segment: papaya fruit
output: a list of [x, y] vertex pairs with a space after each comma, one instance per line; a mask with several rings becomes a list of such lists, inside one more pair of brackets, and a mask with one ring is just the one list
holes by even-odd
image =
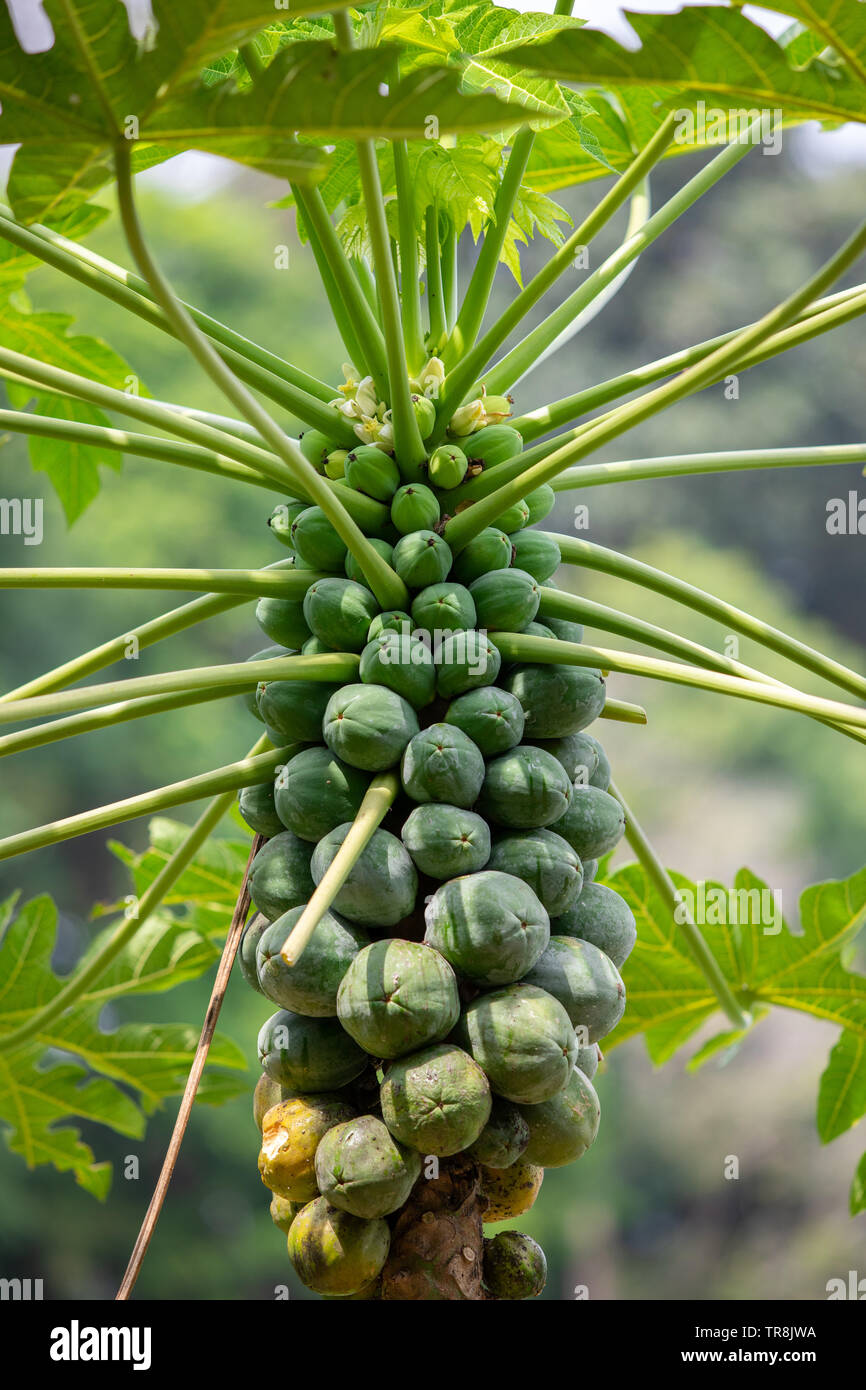
[[[359, 563], [353, 554], [347, 551], [344, 566], [344, 570], [346, 577], [368, 588], [370, 586]], [[392, 566], [393, 558], [393, 548], [387, 541], [374, 537], [368, 537], [369, 543], [388, 564]]]
[[532, 575], [521, 569], [510, 568], [503, 571], [493, 571], [474, 580], [469, 589], [476, 608], [477, 625], [490, 631], [500, 630], [519, 633], [529, 622], [534, 620], [538, 610], [540, 599], [538, 584]]
[[257, 992], [263, 993], [257, 977], [256, 964], [256, 953], [258, 942], [270, 924], [270, 919], [259, 911], [250, 920], [244, 928], [237, 954], [238, 966], [245, 981]]
[[498, 650], [482, 633], [474, 630], [449, 633], [443, 638], [436, 653], [436, 688], [439, 695], [447, 700], [475, 688], [492, 685], [499, 674], [502, 659]]
[[367, 1055], [344, 1030], [336, 1018], [310, 1017], [281, 1009], [264, 1022], [258, 1036], [258, 1057], [263, 1070], [274, 1080], [294, 1093], [316, 1093], [336, 1090], [354, 1080], [367, 1066]]
[[413, 410], [422, 440], [426, 440], [432, 432], [436, 422], [436, 408], [433, 400], [422, 394], [414, 393], [410, 397]]
[[273, 781], [269, 781], [241, 789], [238, 795], [238, 810], [245, 823], [256, 833], [269, 837], [277, 836], [284, 829], [276, 811]]
[[289, 1201], [305, 1203], [318, 1195], [314, 1160], [318, 1144], [331, 1127], [352, 1118], [354, 1112], [338, 1095], [319, 1094], [315, 1095], [297, 1095], [278, 1103], [264, 1115], [262, 1129], [262, 1142], [258, 1165], [262, 1181], [272, 1192]]
[[427, 586], [416, 595], [411, 606], [411, 615], [416, 628], [425, 630], [431, 633], [472, 629], [476, 626], [477, 618], [475, 605], [469, 590], [463, 586], [449, 582], [445, 582]]
[[381, 612], [376, 615], [371, 622], [367, 634], [367, 640], [368, 644], [384, 633], [392, 631], [402, 634], [411, 634], [414, 628], [414, 624], [409, 614], [395, 609]]
[[584, 632], [584, 625], [574, 621], [550, 616], [545, 614], [544, 621], [555, 637], [561, 640], [579, 644], [583, 642]]
[[326, 1132], [320, 1141], [315, 1155], [315, 1173], [318, 1189], [330, 1204], [365, 1220], [374, 1220], [391, 1214], [404, 1204], [421, 1173], [421, 1154], [396, 1140], [381, 1120], [371, 1114], [364, 1114], [335, 1125]]
[[264, 723], [278, 735], [280, 742], [318, 742], [322, 734], [322, 720], [329, 700], [339, 687], [331, 683], [302, 680], [275, 680], [263, 685], [258, 693], [258, 704]]
[[[295, 650], [276, 645], [271, 645], [254, 653], [245, 659], [248, 663], [271, 659], [277, 657], [287, 657], [295, 654]], [[246, 691], [239, 697], [248, 711], [261, 721], [262, 717], [258, 707], [258, 694], [265, 682], [261, 682], [254, 690]]]
[[355, 959], [342, 979], [337, 999], [338, 1018], [346, 1032], [366, 1052], [376, 1057], [393, 1059], [442, 1040], [452, 1029], [459, 1015], [460, 1005], [456, 978], [451, 967], [441, 955], [421, 943], [399, 939], [387, 939], [370, 943]]
[[591, 1081], [597, 1072], [600, 1058], [597, 1045], [587, 1045], [579, 1048], [575, 1067], [582, 1072], [587, 1079]]
[[288, 1093], [276, 1082], [265, 1073], [262, 1073], [257, 1082], [253, 1094], [253, 1118], [259, 1131], [261, 1133], [264, 1115], [281, 1100], [288, 1098]]
[[[296, 754], [286, 763], [275, 784], [275, 803], [281, 820], [300, 840], [316, 842], [337, 826], [354, 819], [366, 792], [369, 780], [363, 772], [346, 764], [326, 747], [311, 747]], [[288, 902], [281, 911], [298, 904]], [[307, 895], [312, 891], [312, 879]], [[263, 848], [268, 850], [275, 841]]]
[[602, 884], [589, 883], [585, 885], [580, 895], [570, 908], [551, 925], [558, 935], [580, 939], [592, 944], [609, 957], [617, 969], [621, 969], [635, 944], [637, 936], [634, 914], [622, 895]]
[[287, 498], [287, 501], [276, 505], [268, 519], [268, 524], [275, 537], [286, 547], [293, 550], [293, 543], [291, 533], [291, 526], [299, 514], [308, 507], [309, 503]]
[[269, 1213], [275, 1226], [287, 1235], [295, 1217], [302, 1207], [303, 1203], [293, 1201], [274, 1194], [270, 1202]]
[[336, 651], [360, 652], [366, 644], [370, 623], [380, 608], [372, 593], [364, 586], [348, 579], [330, 577], [313, 583], [307, 591], [303, 601], [304, 616], [310, 632]]
[[567, 841], [549, 829], [538, 828], [499, 836], [492, 845], [488, 868], [509, 874], [521, 880], [530, 887], [550, 917], [561, 914], [577, 900], [583, 885], [583, 873], [580, 859]]
[[349, 486], [383, 503], [390, 503], [401, 484], [400, 472], [395, 460], [374, 445], [362, 445], [348, 452], [344, 465], [344, 474]]
[[442, 490], [450, 490], [456, 487], [463, 481], [468, 469], [468, 459], [462, 449], [453, 444], [443, 444], [434, 449], [428, 460], [428, 476], [434, 486]]
[[390, 1244], [390, 1229], [383, 1219], [365, 1220], [333, 1206], [323, 1197], [318, 1197], [304, 1206], [296, 1216], [288, 1234], [288, 1254], [296, 1273], [306, 1287], [322, 1295], [346, 1297], [357, 1294], [378, 1277], [386, 1261]]
[[553, 664], [549, 665], [520, 665], [508, 674], [503, 684], [521, 701], [526, 719], [526, 733], [531, 738], [559, 738], [579, 732], [596, 719], [604, 707], [606, 696], [606, 686], [600, 671], [586, 667]]
[[[333, 908], [350, 922], [375, 929], [393, 927], [413, 910], [417, 889], [417, 875], [412, 859], [400, 839], [384, 829], [376, 829], [347, 875], [333, 903]], [[315, 847], [311, 861], [311, 871], [315, 884], [320, 883], [351, 828], [350, 821], [337, 827], [322, 838]]]
[[523, 709], [516, 697], [499, 687], [488, 686], [470, 691], [451, 701], [445, 716], [445, 723], [455, 726], [470, 738], [486, 759], [506, 752], [520, 744], [523, 735], [525, 720]]
[[[271, 922], [285, 912], [307, 900], [314, 888], [310, 870], [311, 847], [289, 829], [284, 829], [258, 850], [250, 870], [249, 887], [251, 900], [258, 910]], [[275, 790], [275, 805], [279, 793]]]
[[508, 507], [493, 520], [492, 525], [504, 531], [513, 539], [513, 534], [529, 524], [530, 513], [526, 502], [521, 499]]
[[547, 484], [543, 484], [528, 494], [524, 500], [529, 512], [528, 525], [533, 526], [545, 519], [553, 510], [556, 500], [556, 495], [552, 487]]
[[481, 1193], [487, 1202], [487, 1207], [481, 1219], [485, 1225], [513, 1219], [523, 1214], [533, 1206], [541, 1187], [544, 1176], [544, 1169], [530, 1163], [523, 1157], [505, 1169], [483, 1166], [481, 1172]]
[[485, 426], [468, 436], [465, 442], [465, 451], [470, 464], [479, 464], [484, 468], [493, 467], [510, 459], [521, 453], [523, 448], [523, 439], [519, 432], [511, 426], [499, 424]]
[[[301, 651], [303, 655], [317, 655], [330, 653], [333, 649], [316, 637], [311, 636], [302, 646]], [[260, 685], [259, 690], [263, 687]]]
[[441, 515], [440, 505], [433, 491], [422, 484], [415, 483], [402, 486], [397, 490], [391, 503], [390, 515], [392, 523], [402, 536], [418, 530], [432, 529], [439, 522]]
[[485, 764], [479, 749], [466, 734], [451, 724], [435, 723], [420, 731], [409, 742], [402, 757], [401, 776], [404, 789], [418, 803], [440, 802], [466, 808], [474, 805], [485, 778]]
[[384, 630], [368, 642], [362, 651], [359, 673], [362, 682], [388, 687], [405, 700], [417, 711], [433, 701], [436, 691], [436, 670], [430, 645], [418, 637], [392, 630]]
[[317, 429], [312, 428], [302, 432], [299, 436], [299, 447], [305, 458], [321, 472], [328, 455], [339, 447], [336, 441]]
[[[304, 613], [303, 600], [283, 599], [264, 597], [258, 600], [255, 611], [256, 621], [266, 636], [283, 648], [298, 650], [311, 634]], [[279, 651], [272, 654], [279, 655]]]
[[521, 1106], [521, 1113], [529, 1129], [529, 1141], [523, 1157], [526, 1162], [548, 1168], [566, 1166], [581, 1157], [595, 1140], [599, 1128], [600, 1108], [597, 1094], [590, 1080], [575, 1066], [566, 1085], [557, 1095], [540, 1104]]
[[343, 920], [334, 912], [324, 913], [302, 955], [295, 965], [289, 966], [281, 957], [282, 946], [305, 909], [302, 904], [280, 916], [259, 938], [256, 950], [256, 972], [261, 992], [277, 1006], [310, 1017], [335, 1017], [337, 991], [344, 974], [357, 954], [369, 941], [367, 934], [354, 924]]
[[595, 750], [597, 758], [596, 766], [589, 778], [589, 784], [604, 791], [608, 790], [611, 779], [611, 770], [609, 761], [602, 745], [597, 738], [587, 733], [585, 737]]
[[561, 738], [539, 739], [527, 738], [526, 742], [551, 754], [560, 762], [571, 782], [587, 782], [596, 765], [596, 754], [586, 740], [587, 736], [583, 733], [565, 735]]
[[470, 541], [455, 557], [451, 573], [453, 578], [461, 584], [468, 587], [477, 579], [490, 572], [502, 570], [511, 566], [513, 557], [512, 539], [503, 531], [493, 527], [488, 527]]
[[572, 796], [572, 786], [560, 761], [542, 749], [522, 744], [492, 760], [487, 764], [477, 808], [485, 818], [507, 828], [532, 829], [549, 825], [553, 826], [564, 817]]
[[552, 828], [570, 843], [581, 858], [597, 858], [615, 848], [625, 831], [625, 818], [622, 806], [613, 796], [595, 786], [578, 784], [574, 788], [568, 807], [559, 821], [553, 823]]
[[557, 543], [550, 537], [536, 531], [524, 529], [509, 537], [513, 548], [513, 565], [531, 575], [539, 582], [550, 578], [561, 565], [561, 552]]
[[576, 938], [551, 936], [547, 947], [526, 975], [526, 982], [546, 991], [560, 1002], [568, 1015], [582, 1045], [595, 1043], [610, 1032], [620, 1020], [625, 1008], [625, 988], [617, 967], [602, 951], [590, 943]]
[[381, 772], [399, 763], [408, 742], [420, 731], [417, 716], [408, 701], [387, 686], [359, 683], [344, 686], [331, 695], [326, 707], [321, 727], [325, 741], [333, 754], [351, 767], [370, 772]]
[[479, 1136], [466, 1152], [481, 1165], [498, 1169], [507, 1168], [521, 1158], [529, 1141], [529, 1128], [517, 1106], [497, 1096], [493, 1098], [490, 1118]]
[[576, 1060], [578, 1041], [566, 1011], [556, 998], [536, 986], [521, 982], [480, 995], [466, 1006], [454, 1031], [454, 1041], [466, 1050], [483, 1069], [494, 1093], [517, 1104], [534, 1105], [550, 1099], [565, 1087]]
[[486, 1288], [494, 1299], [505, 1301], [524, 1301], [538, 1296], [544, 1289], [547, 1277], [547, 1261], [541, 1246], [529, 1236], [513, 1230], [499, 1233], [491, 1239], [485, 1239], [483, 1249], [483, 1277]]
[[401, 833], [403, 843], [419, 871], [435, 879], [449, 879], [462, 874], [472, 874], [483, 868], [489, 858], [491, 841], [489, 828], [482, 817], [471, 811], [452, 805], [432, 803], [416, 806], [403, 825]]
[[445, 882], [431, 898], [425, 909], [425, 942], [441, 954], [461, 976], [482, 987], [510, 984], [522, 978], [541, 956], [549, 940], [549, 917], [533, 890], [521, 880], [497, 870], [486, 869]]
[[464, 1150], [477, 1139], [489, 1118], [491, 1107], [491, 1091], [483, 1070], [467, 1053], [451, 1043], [441, 1043], [400, 1058], [388, 1067], [380, 1091], [383, 1120], [396, 1139], [424, 1155], [446, 1157]]
[[427, 586], [440, 583], [448, 577], [452, 563], [452, 552], [445, 540], [432, 530], [419, 530], [402, 536], [393, 550], [393, 565], [398, 575], [410, 589], [421, 589]]
[[337, 572], [343, 571], [347, 553], [347, 547], [322, 509], [317, 506], [310, 506], [296, 516], [291, 529], [292, 543], [296, 554], [310, 569]]

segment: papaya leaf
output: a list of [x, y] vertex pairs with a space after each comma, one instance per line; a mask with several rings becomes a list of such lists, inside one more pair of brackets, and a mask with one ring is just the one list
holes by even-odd
[[[134, 942], [70, 1009], [22, 1047], [0, 1054], [0, 1120], [6, 1128], [9, 1147], [31, 1167], [46, 1164], [73, 1174], [79, 1184], [98, 1198], [105, 1198], [111, 1182], [111, 1165], [99, 1162], [70, 1121], [78, 1119], [97, 1123], [134, 1138], [143, 1135], [146, 1116], [182, 1089], [198, 1042], [199, 1028], [191, 1025], [128, 1023], [106, 1028], [103, 1008], [126, 994], [155, 993], [200, 975], [214, 963], [219, 950], [199, 933], [163, 912], [144, 924]], [[0, 945], [0, 1034], [13, 1029], [56, 996], [65, 982], [50, 968], [57, 934], [57, 909], [45, 895], [24, 905], [15, 917], [4, 903], [5, 928]], [[218, 1034], [210, 1049], [208, 1066], [224, 1069], [198, 1093], [201, 1100], [217, 1104], [239, 1092], [243, 1085], [229, 1073], [246, 1068], [243, 1054], [232, 1041]], [[98, 938], [85, 953], [85, 961], [101, 943]]]
[[[8, 300], [9, 296], [22, 288], [28, 275], [43, 264], [38, 258], [6, 241], [0, 228], [0, 302]], [[89, 204], [77, 209], [67, 217], [52, 220], [50, 229], [70, 240], [81, 240], [98, 227], [109, 215], [109, 209], [95, 204]]]
[[844, 1029], [829, 1056], [827, 1067], [821, 1077], [819, 1088], [817, 1118], [819, 1136], [825, 1144], [836, 1138], [858, 1122], [866, 1112], [866, 1037]]
[[852, 1216], [856, 1215], [862, 1211], [866, 1210], [866, 1154], [865, 1152], [857, 1167], [850, 1192], [849, 1209]]
[[[568, 28], [551, 39], [544, 35], [499, 55], [501, 60], [559, 80], [619, 89], [635, 86], [653, 88], [670, 86], [670, 93], [657, 96], [663, 106], [677, 110], [702, 101], [709, 107], [728, 110], [745, 105], [765, 111], [779, 108], [800, 118], [834, 122], [866, 120], [864, 97], [863, 35], [866, 27], [862, 6], [834, 6], [832, 13], [846, 12], [838, 30], [845, 60], [833, 71], [824, 63], [813, 62], [804, 68], [793, 65], [785, 48], [738, 10], [715, 6], [687, 8], [672, 14], [626, 14], [641, 41], [638, 50], [627, 49], [604, 33]], [[787, 4], [788, 13], [812, 11], [818, 8], [803, 0], [802, 6]]]
[[[237, 897], [238, 885], [242, 880], [249, 852], [249, 841], [211, 837], [199, 850], [163, 900], [165, 907], [182, 904], [197, 908], [212, 908], [221, 911], [225, 933], [225, 909], [232, 910]], [[149, 847], [138, 855], [120, 842], [108, 842], [110, 851], [127, 866], [132, 876], [134, 893], [122, 902], [110, 904], [96, 904], [91, 915], [97, 917], [132, 906], [150, 885], [188, 834], [189, 827], [170, 818], [156, 817], [149, 824]]]
[[[782, 0], [772, 9], [791, 16], [802, 24], [809, 35], [811, 52], [820, 52], [827, 48], [831, 49], [836, 63], [841, 62], [866, 85], [866, 22], [862, 6], [839, 4], [823, 4], [810, 0]], [[796, 44], [800, 58], [804, 60], [807, 49], [801, 38], [792, 36], [790, 47]]]

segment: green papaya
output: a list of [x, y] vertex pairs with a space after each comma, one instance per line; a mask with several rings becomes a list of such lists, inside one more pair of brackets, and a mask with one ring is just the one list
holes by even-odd
[[501, 666], [501, 657], [497, 648], [481, 633], [476, 630], [451, 632], [443, 638], [435, 652], [437, 693], [447, 700], [478, 687], [491, 686], [499, 674]]
[[490, 1087], [482, 1068], [464, 1051], [451, 1043], [440, 1043], [398, 1059], [387, 1070], [379, 1093], [384, 1121], [395, 1138], [423, 1154], [444, 1157], [463, 1151], [478, 1138], [489, 1118], [491, 1107]]
[[322, 509], [317, 506], [310, 506], [297, 516], [292, 525], [291, 536], [295, 552], [306, 565], [315, 570], [338, 572], [343, 570], [347, 553], [347, 547]]
[[583, 642], [584, 634], [584, 628], [582, 624], [569, 620], [551, 616], [544, 614], [544, 622], [558, 639], [579, 644]]
[[549, 917], [535, 893], [521, 880], [501, 871], [486, 869], [445, 882], [431, 898], [425, 909], [425, 943], [441, 953], [461, 976], [482, 987], [510, 984], [525, 976], [542, 954], [549, 941]]
[[336, 1018], [309, 1017], [281, 1009], [265, 1022], [258, 1035], [258, 1056], [263, 1070], [274, 1080], [295, 1093], [313, 1093], [336, 1090], [354, 1080], [367, 1066], [367, 1055], [344, 1030]]
[[592, 859], [582, 859], [582, 863], [584, 871], [584, 888], [590, 883], [594, 881], [597, 873], [599, 860], [594, 858]]
[[[291, 908], [305, 902], [314, 889], [310, 869], [311, 847], [289, 829], [285, 829], [271, 839], [257, 851], [250, 870], [249, 887], [252, 902], [271, 922]], [[275, 783], [275, 802], [281, 821], [282, 817]]]
[[550, 578], [561, 564], [561, 552], [557, 543], [550, 537], [536, 531], [524, 529], [509, 537], [513, 547], [513, 565], [531, 575], [539, 582]]
[[450, 582], [444, 582], [427, 586], [416, 595], [411, 606], [411, 615], [417, 629], [422, 629], [432, 633], [473, 629], [476, 625], [476, 608], [470, 592], [464, 586]]
[[489, 686], [470, 691], [451, 702], [445, 716], [445, 722], [458, 728], [474, 742], [484, 757], [492, 757], [504, 753], [520, 744], [523, 734], [525, 719], [522, 707], [516, 697], [501, 688]]
[[[251, 662], [263, 661], [278, 657], [287, 657], [295, 654], [294, 650], [277, 645], [271, 645], [254, 653], [244, 660]], [[248, 711], [261, 721], [262, 717], [258, 705], [258, 695], [265, 683], [261, 681], [258, 686], [253, 690], [243, 693], [240, 698]]]
[[599, 1061], [599, 1051], [597, 1045], [587, 1045], [579, 1048], [576, 1064], [577, 1068], [591, 1081], [597, 1072]]
[[[413, 911], [417, 889], [417, 875], [412, 859], [400, 839], [384, 829], [376, 829], [350, 870], [333, 903], [334, 909], [350, 921], [376, 929], [392, 927]], [[321, 839], [313, 852], [311, 863], [312, 876], [316, 885], [320, 883], [351, 828], [351, 821], [337, 827]]]
[[278, 1006], [309, 1017], [335, 1017], [337, 991], [344, 974], [357, 954], [370, 941], [365, 932], [331, 912], [324, 913], [299, 960], [291, 967], [283, 960], [280, 953], [290, 933], [306, 908], [301, 905], [280, 916], [260, 937], [256, 950], [256, 972], [261, 992]]
[[322, 730], [325, 741], [334, 754], [352, 767], [371, 772], [380, 772], [394, 766], [399, 762], [408, 743], [419, 731], [418, 720], [412, 705], [387, 686], [358, 683], [344, 686], [333, 694], [328, 702], [322, 723]]
[[522, 452], [523, 446], [522, 435], [511, 426], [499, 424], [485, 426], [466, 438], [466, 453], [470, 464], [479, 464], [484, 468], [490, 468], [511, 459]]
[[266, 725], [278, 734], [281, 742], [318, 742], [322, 735], [322, 720], [329, 700], [338, 688], [335, 684], [303, 680], [276, 680], [262, 685], [258, 697], [259, 710]]
[[[345, 574], [350, 579], [368, 588], [370, 586], [358, 561], [352, 553], [347, 551], [344, 567]], [[392, 566], [393, 558], [393, 548], [387, 541], [374, 537], [369, 537], [369, 543], [388, 564]]]
[[255, 611], [256, 622], [265, 634], [282, 648], [298, 650], [309, 637], [310, 632], [304, 613], [303, 600], [281, 599], [265, 597], [258, 600]]
[[274, 1193], [270, 1202], [269, 1213], [275, 1226], [287, 1235], [295, 1217], [302, 1207], [303, 1203], [295, 1202]]
[[500, 836], [493, 844], [488, 867], [513, 876], [521, 880], [531, 888], [550, 917], [561, 914], [577, 900], [583, 885], [582, 865], [579, 858], [567, 841], [550, 829], [538, 828]]
[[607, 792], [591, 785], [578, 785], [574, 787], [568, 808], [558, 822], [553, 823], [552, 828], [570, 843], [581, 859], [597, 858], [615, 848], [625, 831], [625, 816], [621, 803]]
[[[284, 824], [302, 840], [316, 842], [338, 825], [355, 818], [366, 791], [369, 780], [365, 774], [343, 762], [326, 747], [312, 747], [295, 754], [286, 764], [275, 783], [275, 800], [278, 813]], [[288, 902], [281, 911], [297, 904]]]
[[387, 629], [369, 642], [362, 652], [359, 673], [362, 682], [378, 686], [387, 686], [417, 710], [432, 702], [436, 692], [436, 670], [429, 644], [420, 638]]
[[448, 724], [436, 723], [422, 730], [408, 742], [401, 764], [401, 776], [404, 789], [418, 803], [442, 802], [460, 807], [471, 807], [476, 800], [485, 778], [485, 765], [481, 753], [469, 737], [459, 729]]
[[380, 608], [372, 593], [364, 586], [348, 579], [330, 577], [315, 582], [310, 586], [303, 601], [303, 610], [306, 623], [315, 636], [337, 651], [360, 652], [366, 643], [370, 623]]
[[252, 830], [269, 838], [278, 835], [284, 830], [276, 811], [274, 796], [274, 786], [272, 780], [258, 785], [244, 788], [238, 793], [238, 810], [243, 819]]
[[428, 462], [428, 475], [433, 485], [442, 490], [450, 490], [458, 486], [466, 476], [468, 465], [466, 454], [459, 447], [449, 444], [444, 444], [437, 447], [430, 456]]
[[541, 989], [526, 983], [517, 983], [479, 996], [467, 1005], [454, 1032], [455, 1041], [466, 1050], [483, 1069], [493, 1092], [517, 1104], [532, 1106], [550, 1099], [564, 1088], [575, 1064], [578, 1042], [567, 1013], [558, 1000]]
[[511, 566], [513, 557], [513, 548], [511, 539], [502, 531], [493, 527], [488, 527], [470, 541], [455, 557], [451, 576], [461, 584], [468, 587], [477, 579], [490, 572], [505, 569]]
[[257, 992], [263, 993], [258, 978], [256, 968], [256, 952], [259, 940], [271, 924], [269, 918], [259, 911], [250, 920], [244, 928], [237, 954], [238, 965], [245, 981]]
[[291, 528], [294, 521], [300, 513], [308, 507], [309, 503], [289, 499], [285, 502], [277, 505], [273, 510], [268, 519], [268, 525], [277, 539], [288, 548], [293, 550], [293, 543], [291, 533]]
[[622, 895], [602, 884], [589, 883], [585, 885], [578, 899], [551, 925], [558, 935], [575, 938], [591, 943], [609, 957], [617, 969], [621, 969], [635, 945], [637, 934], [634, 914]]
[[400, 487], [392, 500], [390, 514], [392, 523], [402, 536], [418, 530], [432, 529], [439, 522], [441, 515], [440, 505], [433, 491], [423, 484], [413, 483]]
[[318, 1195], [314, 1160], [318, 1144], [332, 1127], [353, 1117], [354, 1111], [337, 1094], [296, 1095], [278, 1103], [263, 1116], [261, 1149], [258, 1164], [262, 1183], [285, 1200], [304, 1203]]
[[548, 1169], [568, 1165], [582, 1156], [595, 1140], [598, 1131], [600, 1116], [599, 1100], [592, 1083], [579, 1069], [575, 1068], [570, 1075], [567, 1085], [556, 1095], [541, 1103], [521, 1106], [521, 1113], [529, 1128], [530, 1135], [523, 1161]]
[[475, 604], [478, 626], [490, 631], [501, 630], [518, 633], [528, 623], [534, 620], [539, 607], [540, 593], [537, 582], [532, 575], [521, 569], [510, 568], [504, 571], [494, 571], [480, 577], [472, 583], [469, 590]]
[[549, 665], [520, 665], [509, 673], [503, 684], [520, 700], [525, 712], [527, 736], [537, 738], [559, 738], [580, 731], [597, 718], [604, 706], [606, 695], [606, 686], [600, 671], [593, 668], [553, 664]]
[[328, 654], [334, 650], [316, 637], [310, 637], [302, 646], [301, 651], [303, 655], [311, 655]]
[[281, 1086], [270, 1078], [266, 1073], [262, 1073], [257, 1081], [253, 1094], [253, 1119], [261, 1133], [264, 1116], [273, 1106], [283, 1099], [287, 1098], [287, 1094]]
[[499, 1169], [510, 1167], [523, 1155], [529, 1140], [529, 1128], [520, 1111], [514, 1104], [497, 1096], [493, 1098], [490, 1118], [478, 1138], [469, 1148], [468, 1154], [483, 1165]]
[[597, 761], [595, 768], [591, 773], [588, 780], [590, 785], [605, 791], [609, 788], [611, 777], [611, 771], [610, 764], [602, 744], [594, 737], [588, 733], [583, 735], [596, 752]]
[[480, 1191], [486, 1203], [482, 1219], [485, 1225], [513, 1219], [523, 1214], [533, 1206], [540, 1190], [544, 1177], [544, 1169], [528, 1163], [522, 1157], [503, 1170], [482, 1165]]
[[528, 494], [524, 500], [529, 511], [528, 526], [536, 525], [547, 517], [553, 510], [556, 500], [556, 495], [552, 487], [547, 484], [543, 484]]
[[578, 733], [559, 738], [541, 739], [526, 739], [527, 743], [540, 748], [556, 757], [563, 767], [571, 782], [587, 782], [596, 764], [596, 755], [586, 740], [586, 734]]
[[478, 809], [485, 818], [505, 827], [516, 829], [530, 829], [554, 824], [560, 820], [568, 808], [572, 795], [572, 786], [560, 762], [544, 750], [526, 745], [521, 745], [487, 763]]
[[387, 1222], [381, 1219], [364, 1220], [329, 1204], [326, 1198], [319, 1197], [305, 1205], [294, 1219], [288, 1235], [288, 1254], [298, 1277], [305, 1286], [322, 1295], [347, 1297], [358, 1293], [378, 1276], [386, 1261], [390, 1244], [390, 1232]]
[[393, 556], [393, 565], [398, 575], [410, 589], [419, 589], [444, 581], [448, 576], [452, 562], [452, 552], [446, 542], [434, 530], [419, 530], [401, 537], [394, 549]]
[[371, 622], [367, 634], [367, 643], [372, 642], [385, 632], [410, 633], [414, 630], [414, 624], [409, 614], [399, 610], [394, 609], [384, 611], [376, 615]]
[[420, 1153], [396, 1141], [383, 1122], [370, 1113], [345, 1121], [328, 1130], [321, 1140], [316, 1151], [315, 1170], [319, 1191], [332, 1205], [367, 1220], [385, 1217], [403, 1206], [420, 1174], [422, 1163]]
[[432, 432], [436, 422], [436, 408], [433, 400], [422, 394], [414, 393], [411, 396], [411, 403], [422, 440], [426, 440]]
[[337, 997], [338, 1017], [344, 1029], [364, 1051], [378, 1058], [393, 1059], [440, 1041], [449, 1034], [459, 1016], [460, 1006], [456, 977], [449, 963], [434, 950], [421, 943], [399, 939], [384, 939], [371, 944], [357, 955], [342, 980]]
[[506, 532], [513, 541], [513, 534], [528, 525], [530, 515], [529, 508], [525, 501], [521, 499], [511, 505], [495, 518], [491, 525]]
[[302, 432], [299, 436], [299, 443], [300, 449], [305, 458], [321, 472], [328, 455], [340, 446], [338, 442], [316, 429], [311, 428]]
[[549, 944], [526, 976], [526, 983], [535, 985], [560, 1001], [568, 1015], [582, 1045], [592, 1044], [608, 1034], [618, 1023], [625, 1009], [625, 987], [616, 966], [603, 952], [589, 942], [566, 936], [550, 937]]
[[324, 467], [324, 472], [327, 477], [335, 481], [344, 479], [345, 475], [345, 466], [348, 455], [348, 451], [344, 449], [338, 449], [333, 451], [328, 455]]
[[512, 1230], [499, 1233], [491, 1239], [485, 1238], [483, 1250], [483, 1275], [485, 1286], [493, 1299], [505, 1301], [523, 1301], [537, 1297], [544, 1289], [547, 1278], [547, 1261], [541, 1246], [529, 1236]]
[[399, 469], [394, 459], [374, 445], [361, 445], [347, 453], [344, 467], [345, 477], [352, 488], [384, 503], [390, 503], [401, 484]]
[[453, 805], [431, 803], [416, 806], [403, 825], [401, 833], [403, 843], [420, 871], [434, 879], [448, 879], [464, 874], [472, 874], [483, 868], [490, 855], [490, 832], [484, 819], [475, 813]]
[[526, 624], [521, 630], [522, 634], [548, 638], [552, 638], [554, 635], [551, 629], [544, 624], [537, 621], [533, 621]]

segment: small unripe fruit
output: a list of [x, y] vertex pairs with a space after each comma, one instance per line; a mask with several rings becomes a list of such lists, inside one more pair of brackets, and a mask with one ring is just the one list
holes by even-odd
[[427, 438], [433, 430], [436, 420], [436, 409], [432, 400], [423, 395], [412, 394], [411, 401], [422, 440]]
[[428, 474], [431, 481], [441, 489], [454, 489], [464, 480], [468, 467], [468, 461], [462, 449], [452, 445], [441, 445], [431, 454], [428, 465]]
[[338, 479], [344, 477], [345, 473], [345, 464], [348, 450], [334, 450], [327, 458], [325, 462], [324, 469], [325, 475], [332, 479]]
[[318, 471], [323, 471], [327, 456], [339, 448], [339, 444], [319, 430], [311, 429], [304, 432], [299, 438], [300, 449], [306, 459], [316, 467]]
[[399, 488], [395, 494], [391, 504], [391, 520], [396, 529], [403, 535], [422, 529], [432, 529], [438, 522], [441, 514], [438, 500], [432, 490], [422, 484], [408, 484]]

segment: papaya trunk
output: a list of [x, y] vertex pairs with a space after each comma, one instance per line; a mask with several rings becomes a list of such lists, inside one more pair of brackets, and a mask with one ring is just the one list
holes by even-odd
[[482, 1211], [484, 1200], [480, 1193], [480, 1167], [463, 1153], [441, 1161], [438, 1178], [428, 1180], [422, 1176], [401, 1212], [393, 1229], [389, 1257], [384, 1268], [381, 1299], [393, 1301], [478, 1301], [486, 1298], [481, 1279], [483, 1250]]

